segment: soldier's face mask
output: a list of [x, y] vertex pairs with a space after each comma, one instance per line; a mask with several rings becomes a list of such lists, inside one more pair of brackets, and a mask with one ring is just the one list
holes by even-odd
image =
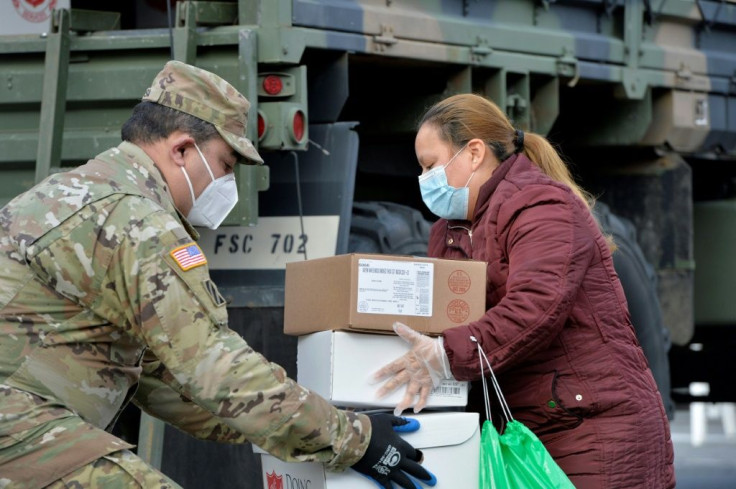
[[437, 167], [419, 176], [419, 185], [423, 201], [430, 211], [439, 217], [447, 219], [467, 219], [469, 200], [469, 190], [468, 185], [475, 172], [475, 170], [470, 176], [464, 187], [460, 188], [456, 188], [449, 185], [446, 173], [446, 169], [467, 146], [467, 144], [457, 152], [445, 165]]
[[193, 205], [187, 217], [188, 221], [195, 226], [201, 226], [216, 230], [238, 202], [237, 187], [233, 173], [228, 174], [216, 179], [209, 164], [200, 149], [195, 142], [195, 147], [212, 180], [199, 197], [195, 197], [192, 184], [186, 170], [181, 167], [189, 187]]

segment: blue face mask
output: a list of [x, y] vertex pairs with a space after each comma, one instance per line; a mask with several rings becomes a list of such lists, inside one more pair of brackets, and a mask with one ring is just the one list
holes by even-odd
[[438, 216], [449, 220], [458, 219], [467, 219], [469, 202], [469, 190], [468, 185], [475, 172], [474, 170], [464, 187], [460, 188], [456, 188], [449, 185], [447, 180], [446, 169], [465, 148], [464, 146], [443, 166], [437, 167], [419, 176], [419, 185], [423, 201], [432, 213]]

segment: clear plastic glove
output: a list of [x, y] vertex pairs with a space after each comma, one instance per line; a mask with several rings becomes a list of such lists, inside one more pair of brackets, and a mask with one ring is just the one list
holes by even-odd
[[[410, 351], [401, 357], [386, 365], [372, 375], [373, 383], [388, 379], [377, 392], [377, 398], [382, 398], [404, 385], [408, 384], [403, 398], [394, 410], [394, 414], [398, 416], [407, 408], [414, 406], [414, 413], [421, 411], [426, 405], [428, 397], [432, 389], [438, 386], [442, 379], [453, 379], [442, 338], [433, 338], [417, 332], [402, 323], [396, 322], [393, 326], [394, 331], [410, 345]], [[417, 395], [419, 399], [415, 402]]]

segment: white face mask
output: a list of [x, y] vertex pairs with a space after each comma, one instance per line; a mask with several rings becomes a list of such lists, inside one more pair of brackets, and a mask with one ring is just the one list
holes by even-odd
[[195, 226], [201, 226], [216, 230], [237, 203], [238, 199], [236, 182], [233, 174], [228, 174], [216, 179], [207, 161], [199, 147], [195, 144], [196, 149], [212, 180], [199, 197], [195, 198], [192, 184], [185, 169], [181, 167], [189, 187], [193, 205], [187, 217], [188, 221]]

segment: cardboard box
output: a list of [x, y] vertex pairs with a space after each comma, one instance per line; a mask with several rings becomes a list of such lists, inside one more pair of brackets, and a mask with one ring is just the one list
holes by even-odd
[[[412, 415], [421, 423], [421, 428], [416, 432], [401, 435], [414, 447], [422, 450], [424, 457], [423, 465], [437, 477], [437, 484], [433, 489], [477, 489], [479, 485], [479, 469], [480, 435], [478, 413], [444, 412]], [[375, 484], [351, 469], [341, 473], [327, 472], [322, 464], [314, 463], [286, 463], [266, 453], [254, 446], [254, 451], [261, 454], [263, 485], [264, 489], [282, 489], [297, 488], [320, 489], [377, 489]]]
[[[380, 384], [370, 384], [370, 375], [380, 368], [409, 351], [409, 345], [402, 339], [397, 336], [336, 331], [324, 331], [298, 337], [297, 351], [297, 382], [317, 393], [337, 406], [370, 408], [374, 407], [393, 408], [403, 399], [405, 388], [400, 388], [380, 400], [375, 397]], [[427, 407], [461, 407], [467, 405], [468, 381], [445, 380], [429, 395]]]
[[479, 319], [486, 311], [485, 302], [486, 262], [463, 260], [452, 260], [388, 255], [348, 254], [299, 262], [291, 262], [286, 264], [284, 330], [286, 334], [301, 335], [324, 330], [345, 330], [392, 333], [393, 322], [400, 321], [423, 333], [438, 334], [445, 329]]

